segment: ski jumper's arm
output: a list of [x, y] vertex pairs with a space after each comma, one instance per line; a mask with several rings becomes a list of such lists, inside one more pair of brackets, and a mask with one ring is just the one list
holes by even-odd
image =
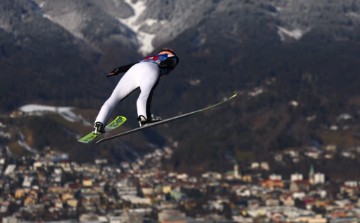
[[117, 75], [120, 73], [123, 73], [128, 71], [132, 66], [136, 64], [137, 63], [133, 63], [125, 65], [115, 68], [107, 74], [107, 77], [109, 77]]
[[[167, 73], [174, 69], [179, 62], [179, 58], [176, 56], [168, 57], [164, 55], [160, 56], [148, 56], [142, 59], [141, 61], [156, 62], [154, 63], [158, 64], [159, 68], [167, 71], [164, 73]], [[125, 65], [115, 68], [107, 74], [107, 77], [109, 77], [117, 75], [120, 73], [123, 73], [128, 71], [132, 66], [136, 64], [137, 63], [133, 63]]]

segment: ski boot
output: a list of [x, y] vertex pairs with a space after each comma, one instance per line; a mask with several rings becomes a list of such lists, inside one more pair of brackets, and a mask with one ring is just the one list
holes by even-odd
[[155, 116], [152, 114], [151, 113], [150, 119], [146, 119], [143, 115], [140, 115], [137, 119], [139, 123], [139, 126], [142, 127], [150, 123], [152, 123], [157, 122], [162, 120], [161, 117]]
[[101, 134], [105, 133], [105, 129], [103, 124], [100, 122], [96, 122], [94, 125], [94, 133], [97, 134]]

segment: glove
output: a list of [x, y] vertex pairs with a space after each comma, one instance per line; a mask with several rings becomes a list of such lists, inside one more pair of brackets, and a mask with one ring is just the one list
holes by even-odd
[[118, 74], [119, 74], [119, 68], [114, 68], [113, 70], [109, 72], [106, 76], [109, 77], [114, 76]]
[[119, 70], [119, 68], [115, 68], [107, 74], [107, 78], [108, 77], [114, 76], [120, 73]]

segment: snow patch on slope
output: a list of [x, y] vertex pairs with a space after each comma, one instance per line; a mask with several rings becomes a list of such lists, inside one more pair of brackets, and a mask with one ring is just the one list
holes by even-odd
[[[45, 18], [51, 21], [55, 22], [55, 21], [51, 16], [47, 14], [42, 11], [41, 11], [41, 15]], [[42, 2], [39, 4], [38, 5], [41, 10], [42, 10], [45, 6], [46, 2], [44, 2], [46, 1]], [[36, 5], [36, 2], [35, 3]]]
[[78, 122], [87, 123], [87, 125], [91, 125], [91, 124], [84, 120], [84, 118], [76, 114], [72, 111], [74, 109], [71, 107], [57, 107], [41, 105], [33, 104], [28, 104], [30, 105], [25, 105], [19, 108], [19, 110], [29, 115], [41, 116], [48, 113], [54, 113], [58, 114], [64, 118], [66, 120], [70, 122]]
[[18, 144], [26, 150], [34, 154], [37, 154], [37, 151], [29, 146], [25, 141], [25, 139], [24, 135], [20, 132], [19, 134], [20, 138], [18, 141]]
[[[141, 31], [140, 32], [140, 27], [144, 24], [142, 23], [137, 22], [142, 13], [146, 10], [146, 5], [144, 1], [138, 1], [134, 4], [131, 0], [125, 0], [125, 2], [129, 5], [133, 7], [134, 11], [134, 16], [124, 19], [118, 18], [120, 22], [126, 25], [127, 26], [138, 35], [137, 37], [138, 41], [140, 44], [139, 52], [143, 54], [149, 53], [150, 52], [154, 50], [154, 45], [153, 47], [152, 42], [156, 35]], [[147, 20], [145, 24], [150, 26], [157, 22], [157, 20]]]
[[278, 27], [278, 34], [280, 37], [281, 41], [285, 41], [288, 37], [289, 38], [297, 40], [300, 40], [304, 35], [307, 31], [302, 30], [298, 28], [296, 28], [292, 30], [287, 29], [283, 27]]

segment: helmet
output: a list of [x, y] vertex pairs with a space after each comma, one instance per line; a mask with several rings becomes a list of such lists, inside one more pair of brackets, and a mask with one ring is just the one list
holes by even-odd
[[176, 56], [176, 53], [174, 52], [175, 51], [169, 48], [163, 48], [158, 52], [159, 56], [161, 54], [168, 54], [168, 56]]

